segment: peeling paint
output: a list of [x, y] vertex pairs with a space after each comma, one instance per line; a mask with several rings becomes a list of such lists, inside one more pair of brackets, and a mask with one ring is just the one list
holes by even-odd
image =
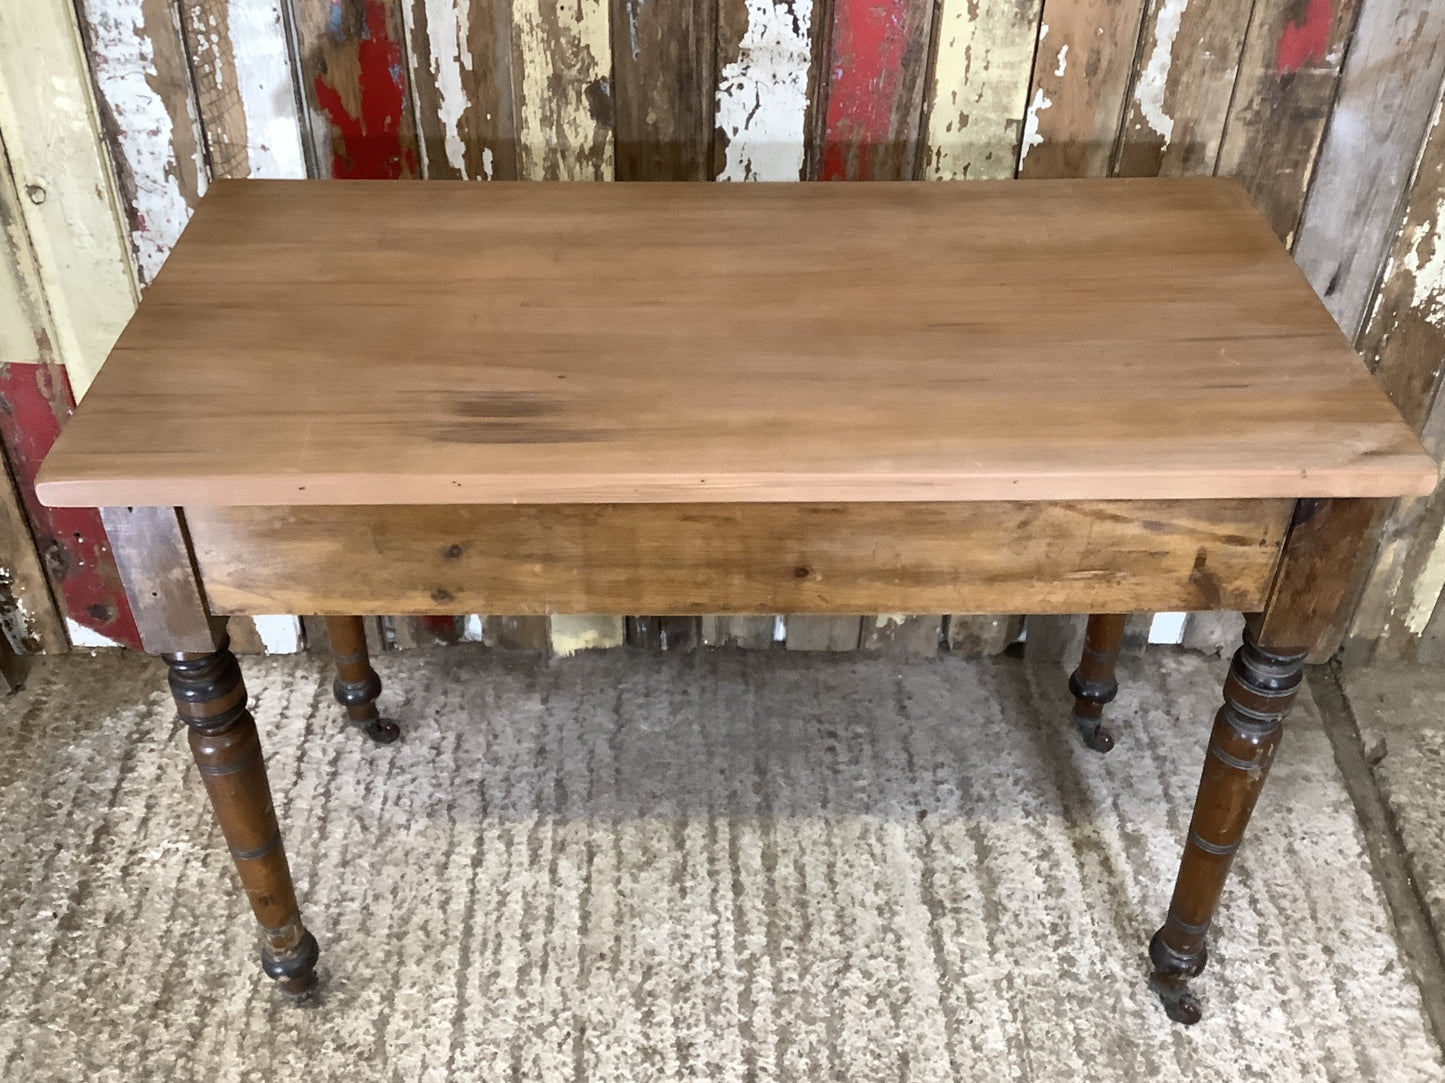
[[1057, 66], [1054, 72], [1055, 77], [1064, 77], [1067, 67], [1067, 57], [1070, 44], [1066, 43], [1061, 48], [1058, 57]]
[[[1040, 14], [1040, 0], [1023, 0], [1002, 4], [981, 4], [976, 0], [943, 0], [928, 126], [925, 177], [936, 180], [1012, 178], [1019, 156], [1034, 59], [1035, 34]], [[1058, 65], [1061, 74], [1067, 61], [1067, 45], [1059, 52]]]
[[[357, 87], [332, 86], [327, 80], [336, 76], [324, 71], [314, 76], [313, 87], [316, 103], [333, 128], [331, 176], [341, 179], [396, 179], [417, 174], [414, 149], [403, 142], [407, 106], [406, 83], [399, 43], [391, 38], [386, 7], [378, 0], [366, 0], [362, 30], [355, 46]], [[347, 97], [355, 98], [357, 108], [354, 114], [348, 106]], [[339, 3], [332, 8], [333, 14], [341, 9]]]
[[1165, 111], [1165, 97], [1168, 84], [1174, 46], [1189, 0], [1164, 0], [1156, 18], [1153, 47], [1148, 63], [1139, 76], [1135, 91], [1136, 102], [1146, 122], [1163, 140], [1163, 145], [1167, 147], [1173, 135], [1174, 121]]
[[[1412, 306], [1425, 321], [1445, 331], [1445, 238], [1440, 227], [1445, 223], [1445, 196], [1442, 196], [1432, 219], [1417, 226], [1411, 233], [1408, 250], [1400, 261], [1404, 270], [1412, 276]], [[1386, 281], [1389, 280], [1391, 269], [1387, 269]]]
[[1020, 170], [1031, 149], [1042, 144], [1044, 140], [1040, 133], [1039, 113], [1054, 104], [1045, 95], [1042, 87], [1038, 87], [1026, 113], [1024, 131], [1020, 146], [1019, 165]]
[[749, 0], [747, 28], [741, 39], [737, 57], [722, 68], [716, 94], [716, 123], [727, 139], [726, 159], [716, 179], [728, 181], [784, 181], [801, 179], [804, 162], [804, 126], [807, 109], [807, 88], [811, 51], [812, 0]]
[[79, 648], [125, 648], [126, 644], [119, 642], [77, 622], [66, 616], [65, 621], [66, 627], [72, 646]]
[[1411, 634], [1418, 637], [1424, 633], [1445, 588], [1445, 530], [1441, 531], [1433, 543], [1428, 557], [1422, 570], [1412, 585], [1411, 603], [1405, 617], [1405, 623]]
[[624, 619], [620, 616], [553, 616], [549, 618], [549, 632], [552, 649], [559, 657], [567, 657], [584, 650], [603, 649], [621, 645], [625, 638]]
[[266, 178], [305, 178], [306, 170], [293, 78], [280, 7], [276, 0], [229, 0], [228, 13], [237, 85], [247, 124], [247, 151], [251, 176]]
[[1297, 72], [1310, 65], [1320, 65], [1326, 62], [1334, 16], [1333, 0], [1309, 0], [1302, 22], [1291, 22], [1284, 27], [1277, 44], [1275, 66], [1275, 75], [1283, 77]]
[[463, 70], [469, 73], [474, 69], [470, 46], [470, 0], [425, 0], [426, 27], [432, 75], [436, 85], [439, 112], [444, 132], [444, 150], [448, 163], [469, 180], [463, 124], [471, 103], [463, 84]]
[[606, 0], [515, 0], [513, 7], [514, 68], [520, 177], [537, 180], [611, 180], [615, 171], [610, 109], [610, 24]]

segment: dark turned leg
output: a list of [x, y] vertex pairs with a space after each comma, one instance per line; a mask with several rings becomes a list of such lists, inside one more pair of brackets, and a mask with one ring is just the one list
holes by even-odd
[[393, 721], [381, 718], [375, 702], [381, 691], [381, 681], [369, 663], [363, 618], [359, 616], [329, 616], [325, 618], [337, 671], [333, 691], [336, 699], [345, 708], [351, 721], [361, 727], [370, 738], [380, 744], [395, 741], [401, 732]]
[[1235, 655], [1224, 688], [1224, 704], [1215, 719], [1183, 856], [1166, 923], [1152, 938], [1148, 952], [1154, 969], [1149, 984], [1160, 997], [1170, 1018], [1190, 1025], [1201, 1018], [1201, 1006], [1187, 986], [1187, 980], [1200, 974], [1208, 961], [1205, 939], [1232, 861], [1269, 770], [1281, 733], [1282, 722], [1294, 699], [1303, 675], [1304, 649], [1282, 653], [1261, 647], [1247, 630], [1244, 644]]
[[255, 723], [247, 707], [247, 696], [237, 662], [224, 637], [214, 653], [166, 654], [170, 685], [181, 718], [188, 726], [191, 749], [244, 888], [263, 933], [262, 968], [288, 995], [306, 997], [316, 986], [317, 942], [303, 926], [275, 814]]
[[1081, 661], [1069, 680], [1069, 690], [1075, 698], [1074, 722], [1086, 745], [1097, 752], [1107, 752], [1114, 746], [1114, 737], [1101, 721], [1104, 707], [1116, 697], [1118, 689], [1115, 670], [1126, 621], [1125, 614], [1094, 614], [1089, 617]]

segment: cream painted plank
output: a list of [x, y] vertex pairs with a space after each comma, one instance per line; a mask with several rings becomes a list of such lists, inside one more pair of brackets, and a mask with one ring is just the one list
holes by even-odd
[[79, 0], [83, 34], [87, 44], [103, 132], [115, 165], [122, 207], [130, 227], [131, 245], [142, 286], [153, 279], [184, 227], [208, 181], [201, 134], [177, 12], [167, 0]]
[[0, 127], [17, 188], [25, 196], [18, 207], [36, 259], [36, 278], [49, 311], [51, 348], [65, 368], [76, 397], [82, 396], [136, 306], [135, 282], [106, 153], [98, 138], [96, 109], [74, 14], [68, 4], [0, 4]]
[[281, 0], [181, 0], [181, 18], [211, 170], [215, 176], [242, 177], [299, 178], [307, 175], [290, 51]]
[[552, 615], [547, 618], [549, 639], [553, 653], [559, 657], [568, 657], [581, 651], [611, 648], [621, 646], [625, 639], [625, 623], [623, 617], [610, 615]]
[[716, 122], [719, 140], [716, 165], [718, 181], [798, 181], [803, 173], [810, 64], [813, 52], [813, 5], [811, 0], [722, 0], [719, 13], [718, 84], [716, 95]]
[[938, 27], [934, 85], [929, 109], [924, 178], [937, 180], [1010, 178], [1014, 175], [1022, 136], [1042, 0], [1017, 0], [1007, 3], [982, 4], [975, 0], [943, 0]]
[[513, 7], [513, 72], [519, 146], [518, 174], [525, 180], [611, 180], [614, 164], [611, 124], [609, 15], [607, 0], [517, 0]]
[[1395, 231], [1401, 207], [1437, 102], [1445, 69], [1445, 5], [1435, 0], [1368, 0], [1363, 5], [1347, 55], [1336, 102], [1297, 235], [1295, 258], [1342, 328], [1352, 338], [1358, 335]]

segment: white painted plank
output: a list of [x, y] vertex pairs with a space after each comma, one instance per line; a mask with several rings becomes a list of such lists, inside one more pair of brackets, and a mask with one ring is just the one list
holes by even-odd
[[716, 123], [726, 139], [725, 160], [719, 164], [718, 181], [793, 181], [801, 179], [804, 163], [804, 126], [807, 113], [813, 6], [810, 0], [747, 0], [747, 23], [735, 57], [722, 58], [716, 97]]

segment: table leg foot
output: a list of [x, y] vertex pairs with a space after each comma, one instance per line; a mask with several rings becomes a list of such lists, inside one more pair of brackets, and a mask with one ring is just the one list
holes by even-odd
[[389, 743], [399, 738], [400, 730], [396, 723], [380, 716], [376, 703], [382, 689], [380, 678], [371, 666], [367, 649], [363, 618], [359, 616], [329, 616], [325, 618], [334, 656], [337, 673], [333, 686], [333, 693], [338, 703], [346, 709], [349, 719], [376, 743]]
[[190, 746], [217, 820], [262, 933], [262, 968], [289, 996], [305, 996], [315, 988], [318, 950], [314, 936], [303, 926], [275, 812], [257, 730], [247, 706], [247, 696], [238, 663], [224, 638], [214, 653], [167, 654], [170, 687], [182, 721], [188, 725]]
[[1149, 984], [1161, 998], [1171, 1019], [1188, 1024], [1199, 1020], [1200, 1007], [1185, 982], [1203, 971], [1207, 957], [1206, 935], [1214, 917], [1226, 878], [1269, 770], [1282, 733], [1282, 725], [1303, 678], [1304, 649], [1262, 647], [1247, 630], [1244, 644], [1234, 656], [1224, 690], [1224, 703], [1215, 718], [1168, 917], [1151, 942], [1149, 952], [1154, 969]]
[[1114, 736], [1101, 720], [1105, 706], [1114, 700], [1118, 691], [1115, 671], [1126, 620], [1125, 614], [1094, 614], [1089, 617], [1082, 656], [1078, 667], [1069, 678], [1069, 689], [1075, 700], [1073, 717], [1075, 725], [1086, 746], [1095, 751], [1105, 753], [1114, 747]]

